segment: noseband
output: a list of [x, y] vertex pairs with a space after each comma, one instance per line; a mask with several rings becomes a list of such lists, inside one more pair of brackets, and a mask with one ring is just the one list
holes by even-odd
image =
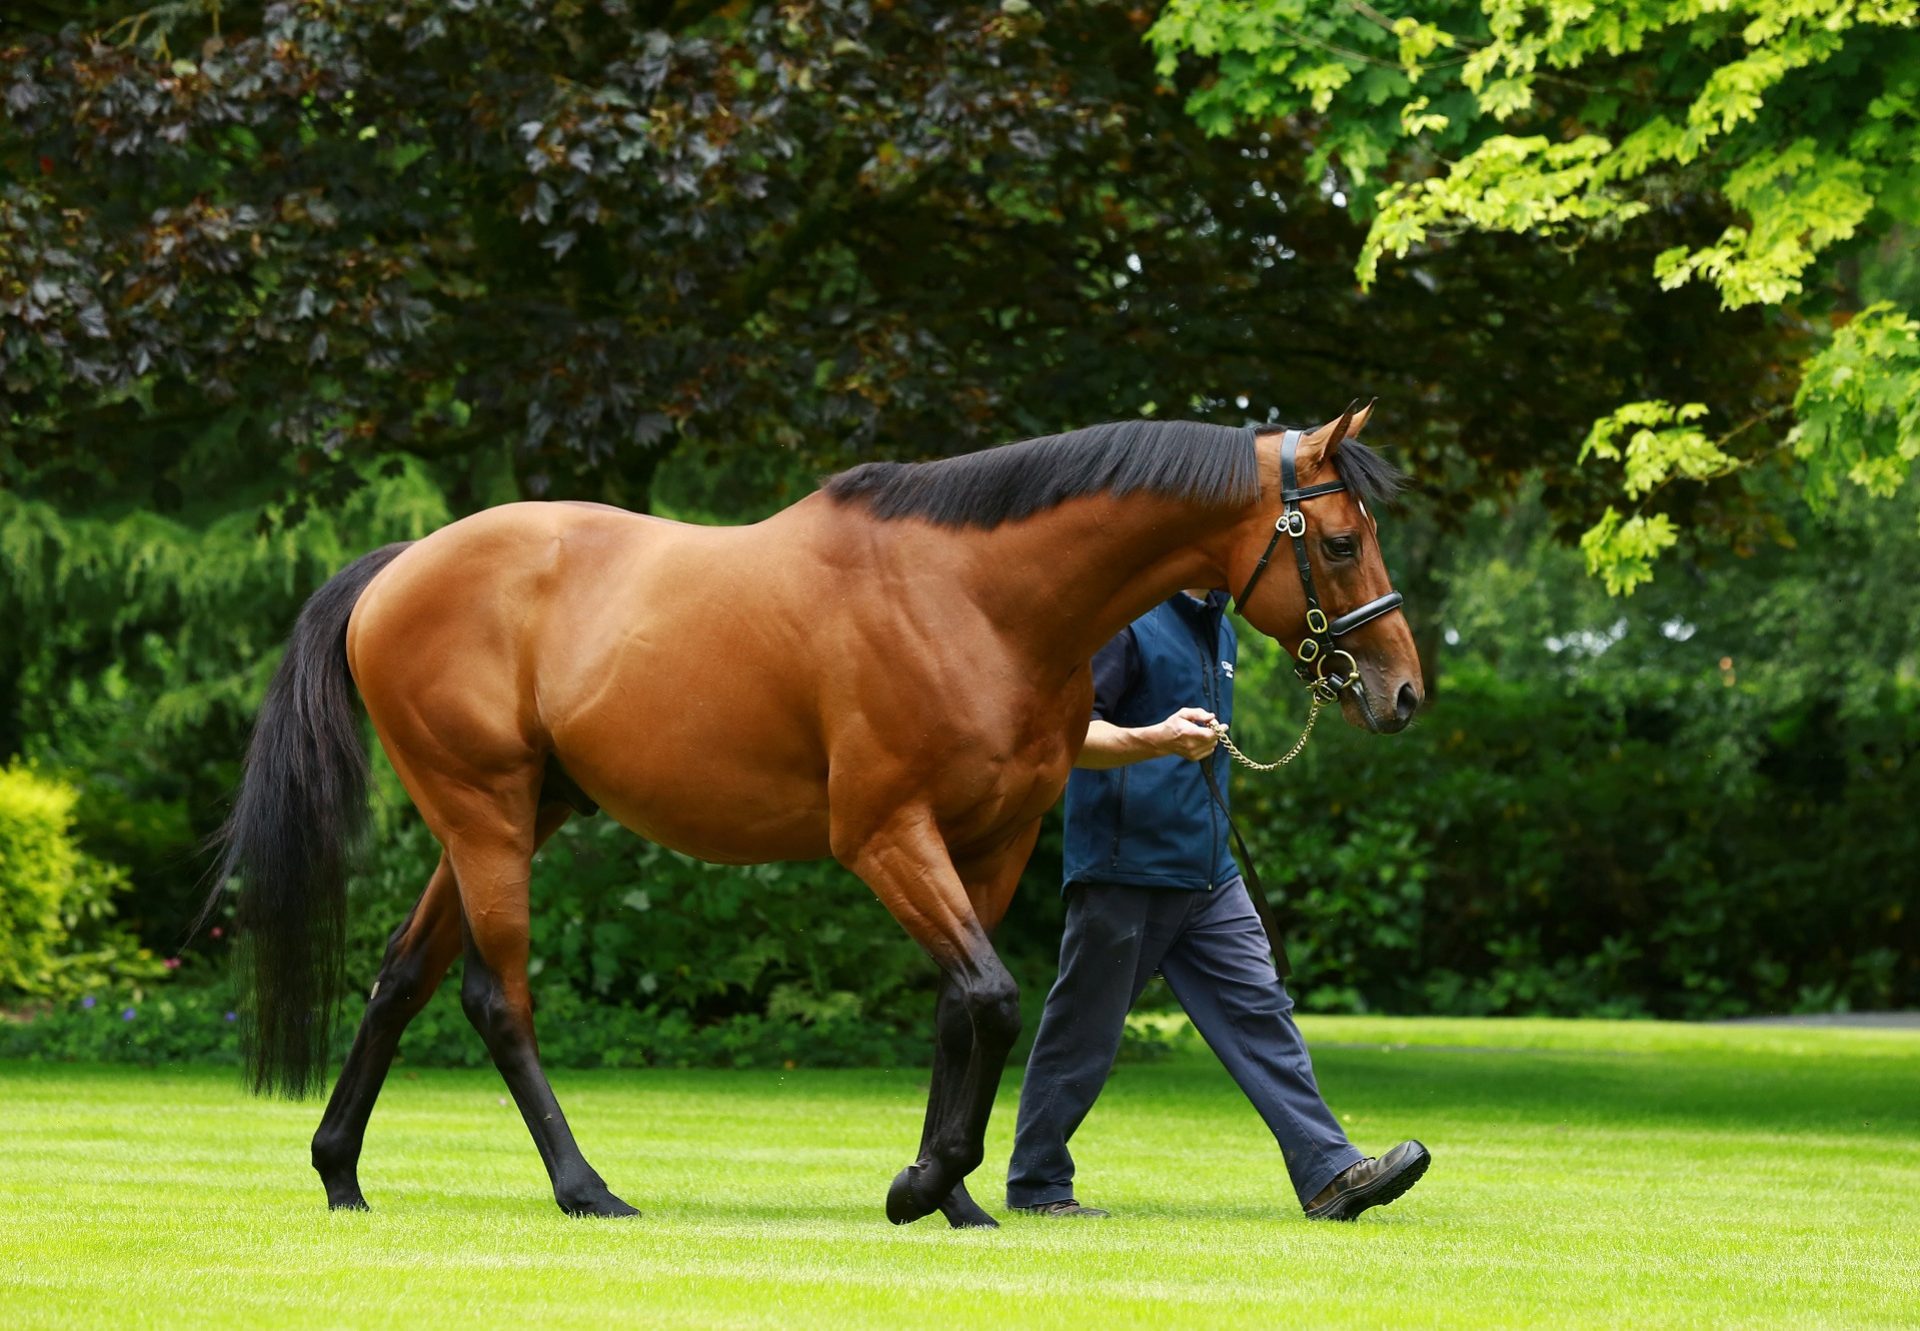
[[1344, 690], [1361, 688], [1357, 660], [1338, 646], [1338, 639], [1399, 608], [1404, 598], [1394, 590], [1330, 620], [1317, 598], [1306, 541], [1307, 521], [1300, 501], [1346, 490], [1346, 482], [1338, 479], [1302, 488], [1297, 485], [1297, 450], [1304, 434], [1298, 430], [1286, 430], [1281, 445], [1282, 510], [1268, 544], [1237, 598], [1237, 608], [1243, 616], [1250, 597], [1272, 558], [1283, 534], [1291, 538], [1306, 605], [1306, 634], [1296, 655], [1295, 673], [1321, 701], [1332, 703]]

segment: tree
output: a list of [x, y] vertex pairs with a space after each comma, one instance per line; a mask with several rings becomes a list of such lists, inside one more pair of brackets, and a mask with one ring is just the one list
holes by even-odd
[[[1340, 271], [1354, 223], [1324, 195], [1298, 136], [1257, 127], [1211, 139], [1185, 115], [1138, 40], [1147, 16], [1118, 5], [801, 4], [753, 11], [698, 5], [408, 3], [92, 6], [82, 25], [23, 30], [0, 54], [10, 124], [0, 143], [0, 367], [15, 485], [90, 499], [114, 484], [163, 508], [207, 484], [298, 468], [308, 489], [340, 484], [354, 455], [401, 449], [457, 463], [456, 508], [509, 494], [597, 496], [644, 507], [655, 468], [668, 449], [785, 445], [829, 465], [870, 450], [930, 455], [1136, 412], [1289, 419], [1328, 414], [1360, 391], [1396, 398], [1409, 456], [1447, 502], [1541, 460], [1540, 425], [1649, 387], [1743, 410], [1768, 402], [1767, 336], [1751, 323], [1722, 331], [1696, 307], [1651, 325], [1616, 256], [1568, 268], [1504, 243], [1458, 248], [1450, 262], [1360, 294]], [[1670, 382], [1670, 341], [1699, 339], [1717, 353]], [[1567, 472], [1570, 512], [1583, 512], [1590, 486]], [[1555, 346], [1549, 326], [1582, 334]]]
[[1754, 414], [1715, 412], [1705, 400], [1650, 396], [1617, 404], [1589, 426], [1580, 457], [1616, 463], [1630, 516], [1609, 504], [1581, 540], [1591, 567], [1622, 593], [1651, 576], [1651, 559], [1677, 542], [1673, 480], [1707, 481], [1785, 450], [1798, 466], [1799, 490], [1815, 504], [1830, 501], [1844, 482], [1885, 496], [1902, 484], [1920, 453], [1920, 325], [1913, 286], [1884, 301], [1859, 278], [1860, 253], [1920, 220], [1920, 6], [1908, 0], [1808, 3], [1797, 0], [1626, 0], [1598, 5], [1570, 0], [1425, 0], [1392, 19], [1361, 0], [1325, 7], [1298, 0], [1175, 0], [1150, 34], [1168, 70], [1187, 52], [1214, 60], [1216, 77], [1190, 97], [1189, 109], [1215, 133], [1291, 115], [1313, 122], [1314, 167], [1332, 172], [1372, 223], [1355, 268], [1363, 283], [1375, 282], [1383, 256], [1425, 267], [1467, 231], [1518, 233], [1563, 246], [1618, 247], [1637, 231], [1679, 229], [1647, 268], [1663, 291], [1707, 284], [1729, 311], [1756, 310], [1806, 336], [1791, 365], [1795, 397]]
[[[776, 10], [595, 3], [163, 5], [100, 3], [27, 9], [0, 44], [0, 234], [0, 483], [80, 523], [157, 509], [194, 532], [290, 529], [365, 483], [371, 457], [404, 451], [429, 460], [455, 514], [514, 497], [591, 497], [647, 508], [660, 462], [676, 449], [726, 484], [704, 510], [722, 518], [765, 505], [751, 483], [840, 466], [864, 454], [930, 456], [1130, 414], [1317, 420], [1363, 392], [1386, 399], [1378, 430], [1418, 478], [1393, 554], [1430, 673], [1441, 657], [1430, 568], [1471, 502], [1545, 473], [1544, 501], [1566, 532], [1592, 524], [1612, 496], [1574, 457], [1583, 423], [1624, 396], [1703, 402], [1738, 417], [1779, 406], [1782, 329], [1751, 315], [1723, 320], [1698, 290], [1664, 298], [1638, 279], [1689, 212], [1569, 260], [1506, 236], [1474, 236], [1359, 291], [1345, 270], [1363, 232], [1321, 179], [1304, 126], [1252, 125], [1212, 134], [1182, 109], [1191, 69], [1160, 76], [1140, 36], [1151, 16], [1114, 3], [1051, 7], [799, 4]], [[128, 645], [174, 629], [165, 610], [71, 616], [39, 647], [0, 654], [0, 733], [18, 743], [39, 723], [19, 710], [21, 672], [80, 681], [140, 668]], [[1753, 539], [1757, 513], [1736, 487], [1688, 495], [1683, 518]], [[40, 559], [11, 563], [0, 606], [53, 604]], [[262, 641], [199, 657], [205, 678], [253, 680]], [[304, 570], [271, 610], [245, 611], [280, 626], [312, 584]], [[162, 672], [128, 685], [142, 697], [176, 690]]]
[[[1064, 158], [1096, 148], [1112, 117], [1102, 95], [1075, 96], [1050, 47], [990, 8], [897, 7], [885, 24], [857, 5], [795, 6], [731, 18], [709, 5], [474, 5], [459, 14], [423, 0], [397, 5], [164, 6], [28, 39], [6, 51], [10, 183], [0, 206], [8, 295], [0, 357], [20, 442], [95, 467], [117, 432], [184, 421], [180, 452], [217, 416], [240, 411], [311, 470], [351, 453], [401, 447], [439, 457], [493, 451], [510, 439], [512, 469], [527, 494], [599, 492], [642, 506], [658, 457], [679, 438], [869, 438], [885, 409], [976, 426], [1016, 373], [1012, 354], [976, 364], [943, 343], [933, 317], [955, 294], [941, 286], [919, 311], [883, 306], [866, 281], [857, 245], [910, 246], [913, 259], [936, 268], [970, 226], [1010, 231], [1006, 194], [1028, 190], [1033, 223], [1049, 221], [1044, 187]], [[964, 275], [977, 305], [1004, 309], [1020, 265], [1003, 262]], [[903, 375], [910, 361], [943, 362], [940, 374]], [[918, 233], [925, 215], [945, 222], [945, 236]]]
[[[805, 489], [814, 473], [867, 455], [928, 456], [1136, 413], [1300, 421], [1330, 416], [1356, 393], [1382, 396], [1371, 434], [1414, 472], [1409, 508], [1384, 524], [1429, 670], [1440, 657], [1438, 611], [1474, 500], [1514, 496], [1564, 538], [1597, 522], [1617, 491], [1577, 457], [1589, 421], [1626, 399], [1706, 403], [1718, 419], [1764, 416], [1791, 401], [1804, 330], [1758, 306], [1724, 314], [1706, 283], [1663, 293], [1644, 278], [1663, 250], [1726, 224], [1724, 202], [1680, 194], [1604, 243], [1561, 254], [1516, 234], [1466, 231], [1357, 286], [1350, 270], [1367, 230], [1318, 158], [1324, 126], [1311, 116], [1202, 123], [1187, 112], [1210, 61], [1183, 55], [1162, 75], [1142, 37], [1153, 15], [1124, 4], [788, 4], [779, 8], [573, 0], [235, 3], [21, 0], [0, 25], [0, 623], [0, 753], [18, 748], [79, 782], [86, 845], [133, 870], [130, 919], [170, 947], [197, 886], [193, 844], [216, 818], [258, 696], [303, 597], [357, 551], [514, 497], [596, 497], [732, 521]], [[1757, 545], [1777, 519], [1734, 477], [1662, 493], [1677, 523]]]

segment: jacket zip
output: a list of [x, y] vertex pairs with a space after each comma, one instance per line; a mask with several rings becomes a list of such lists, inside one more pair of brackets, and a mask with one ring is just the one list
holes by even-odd
[[[1195, 635], [1196, 645], [1201, 646], [1208, 710], [1218, 717], [1220, 705], [1215, 659], [1219, 648], [1219, 625], [1213, 627], [1214, 640], [1211, 652]], [[1208, 891], [1214, 890], [1213, 871], [1219, 859], [1219, 811], [1209, 798], [1208, 805], [1210, 835], [1210, 850], [1204, 873]], [[1216, 755], [1211, 754], [1201, 762], [1212, 763]]]

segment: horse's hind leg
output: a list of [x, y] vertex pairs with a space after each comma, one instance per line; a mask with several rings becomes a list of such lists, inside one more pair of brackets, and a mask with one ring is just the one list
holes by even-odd
[[330, 1209], [367, 1209], [356, 1175], [367, 1123], [407, 1024], [430, 1000], [460, 947], [459, 904], [452, 870], [443, 854], [417, 907], [391, 937], [362, 1021], [312, 1144], [312, 1161], [325, 1186]]
[[450, 835], [448, 847], [461, 897], [466, 964], [461, 1000], [470, 1021], [481, 1034], [526, 1123], [549, 1173], [557, 1204], [571, 1216], [634, 1217], [639, 1212], [614, 1195], [583, 1156], [540, 1065], [527, 974], [530, 935], [529, 864], [532, 848], [527, 837], [501, 834], [497, 819], [462, 820], [463, 830]]
[[[443, 852], [422, 897], [404, 923], [392, 935], [361, 1024], [312, 1143], [312, 1161], [324, 1184], [331, 1209], [368, 1209], [356, 1177], [367, 1124], [406, 1027], [431, 999], [462, 946], [458, 892], [450, 863]], [[565, 822], [571, 811], [561, 803], [541, 805], [535, 837], [536, 850]]]

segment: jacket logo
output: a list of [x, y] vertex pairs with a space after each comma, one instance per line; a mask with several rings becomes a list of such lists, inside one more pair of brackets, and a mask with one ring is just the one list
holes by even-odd
[[1223, 660], [1220, 664], [1221, 669], [1226, 678], [1231, 679], [1234, 677], [1234, 665], [1230, 662]]

